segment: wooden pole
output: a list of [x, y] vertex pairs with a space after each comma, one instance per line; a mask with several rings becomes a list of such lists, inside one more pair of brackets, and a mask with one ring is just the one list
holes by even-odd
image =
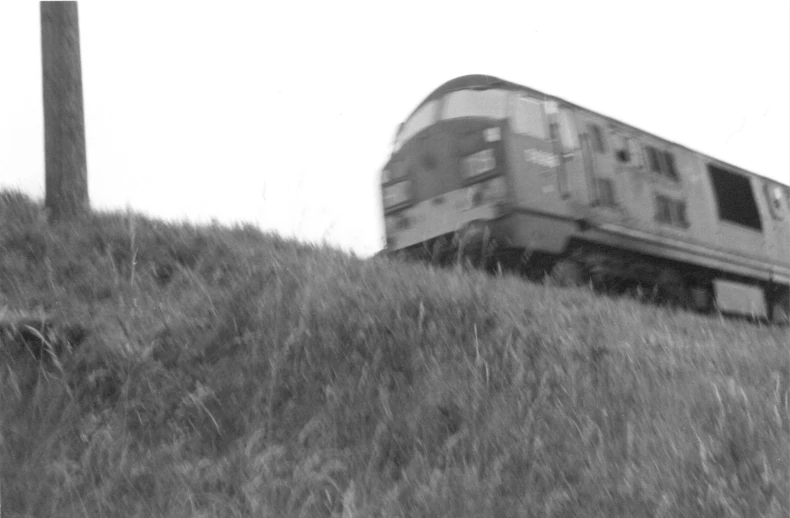
[[76, 219], [90, 211], [88, 191], [83, 101], [77, 1], [41, 1], [41, 12], [44, 120], [45, 134], [45, 203], [52, 221]]

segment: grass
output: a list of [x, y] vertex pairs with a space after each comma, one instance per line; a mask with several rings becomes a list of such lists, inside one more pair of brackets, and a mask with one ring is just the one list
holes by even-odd
[[379, 258], [363, 259], [325, 247], [298, 243], [246, 227], [195, 226], [154, 221], [131, 214], [96, 214], [77, 224], [49, 227], [39, 204], [13, 191], [0, 193], [0, 313], [44, 312], [91, 329], [87, 339], [54, 369], [18, 353], [7, 339], [0, 348], [0, 472], [5, 516], [236, 517], [240, 516], [413, 517], [615, 517], [782, 517], [790, 513], [790, 410], [788, 406], [790, 367], [786, 330], [642, 305], [631, 300], [597, 297], [588, 291], [527, 283], [515, 277], [436, 269]]

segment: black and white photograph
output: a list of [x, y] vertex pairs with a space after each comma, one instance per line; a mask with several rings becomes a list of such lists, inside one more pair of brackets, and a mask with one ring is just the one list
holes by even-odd
[[60, 517], [537, 518], [781, 518], [790, 515], [790, 2], [772, 0], [635, 2], [622, 0], [362, 2], [7, 0], [0, 2], [0, 518]]

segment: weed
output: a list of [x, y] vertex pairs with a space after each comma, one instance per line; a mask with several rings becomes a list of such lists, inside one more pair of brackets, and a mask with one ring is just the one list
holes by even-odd
[[[344, 518], [387, 516], [749, 516], [775, 518], [790, 512], [788, 378], [790, 364], [785, 331], [645, 306], [631, 300], [597, 297], [589, 290], [528, 283], [511, 275], [488, 276], [475, 271], [448, 271], [381, 258], [360, 259], [324, 246], [302, 244], [246, 227], [197, 226], [156, 221], [131, 213], [97, 213], [78, 225], [47, 225], [40, 205], [15, 192], [0, 192], [0, 306], [5, 311], [37, 310], [79, 325], [81, 345], [49, 368], [29, 355], [12, 354], [7, 337], [0, 343], [0, 480], [5, 516], [320, 516]], [[39, 331], [45, 359], [58, 343]]]

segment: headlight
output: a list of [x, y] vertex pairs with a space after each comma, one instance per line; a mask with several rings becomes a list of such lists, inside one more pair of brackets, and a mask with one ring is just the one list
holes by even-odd
[[383, 188], [383, 203], [385, 208], [390, 208], [399, 205], [408, 201], [411, 197], [410, 193], [411, 183], [409, 180], [385, 187]]
[[387, 235], [391, 236], [398, 231], [404, 230], [408, 229], [411, 225], [411, 220], [408, 216], [401, 214], [385, 216], [385, 230]]
[[396, 216], [385, 216], [385, 231], [387, 236], [391, 236], [396, 230], [397, 224]]
[[467, 193], [470, 209], [488, 203], [495, 203], [503, 200], [508, 192], [504, 178], [500, 177], [496, 177], [486, 181], [475, 184], [469, 187]]
[[496, 164], [493, 149], [489, 148], [463, 158], [462, 163], [463, 174], [467, 178], [471, 178], [493, 170], [496, 166]]
[[484, 138], [486, 142], [495, 142], [501, 140], [501, 133], [499, 127], [491, 127], [484, 130]]

